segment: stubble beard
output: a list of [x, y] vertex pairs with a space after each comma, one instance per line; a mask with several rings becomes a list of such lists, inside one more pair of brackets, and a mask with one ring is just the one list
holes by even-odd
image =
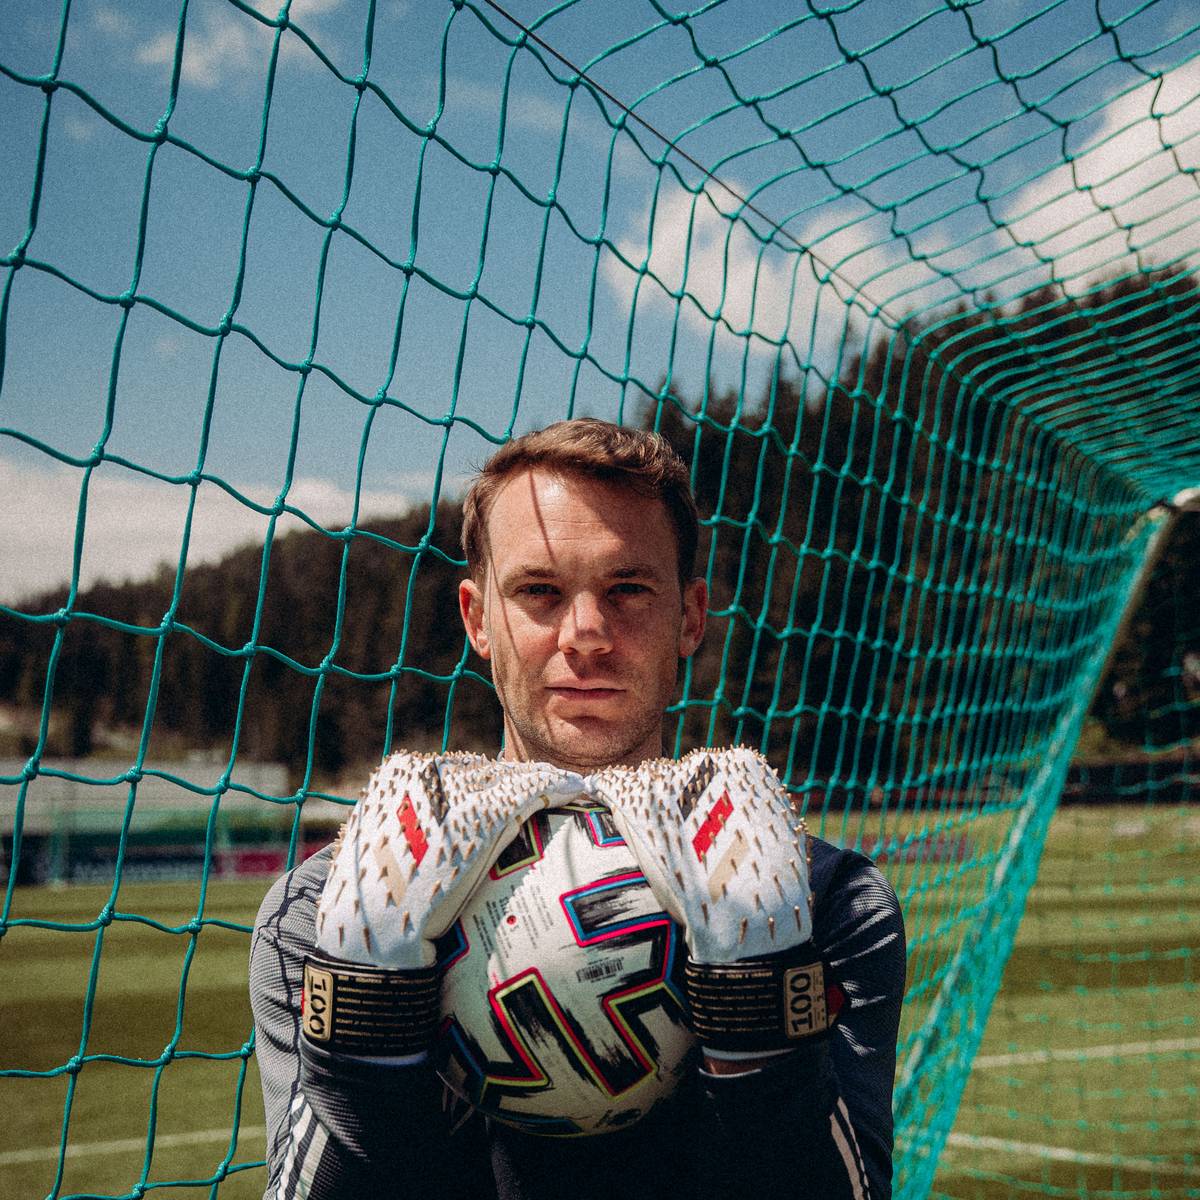
[[666, 703], [652, 705], [630, 714], [626, 723], [605, 723], [593, 732], [587, 729], [585, 724], [575, 725], [567, 718], [531, 713], [522, 706], [506, 704], [503, 689], [497, 688], [505, 714], [506, 755], [532, 761], [545, 761], [564, 769], [587, 773], [612, 765], [632, 763], [643, 758], [661, 756], [663, 719]]

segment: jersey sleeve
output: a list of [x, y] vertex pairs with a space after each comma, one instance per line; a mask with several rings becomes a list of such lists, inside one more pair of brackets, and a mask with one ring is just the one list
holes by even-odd
[[250, 958], [250, 989], [266, 1114], [268, 1178], [265, 1200], [339, 1200], [352, 1196], [453, 1196], [470, 1193], [470, 1180], [456, 1176], [432, 1181], [430, 1172], [452, 1175], [465, 1159], [449, 1153], [452, 1120], [443, 1110], [441, 1085], [430, 1065], [396, 1066], [330, 1054], [310, 1045], [300, 1034], [303, 961], [312, 944], [316, 906], [327, 871], [328, 854], [324, 852], [277, 881], [265, 899], [255, 924]]
[[868, 859], [813, 839], [814, 943], [848, 1000], [829, 1036], [747, 1075], [702, 1075], [714, 1130], [714, 1196], [762, 1194], [842, 1200], [886, 1200], [891, 1194], [892, 1156], [892, 1095], [906, 956], [903, 921], [893, 889]]

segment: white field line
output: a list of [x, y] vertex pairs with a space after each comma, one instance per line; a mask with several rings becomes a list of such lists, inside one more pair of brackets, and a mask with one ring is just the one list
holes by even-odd
[[946, 1140], [949, 1146], [980, 1150], [993, 1150], [1005, 1153], [1082, 1165], [1094, 1165], [1118, 1169], [1142, 1171], [1159, 1175], [1179, 1175], [1189, 1178], [1200, 1178], [1200, 1164], [1141, 1157], [1128, 1157], [1112, 1154], [1100, 1154], [1074, 1150], [1067, 1148], [964, 1133], [951, 1133]]
[[1146, 1055], [1173, 1054], [1200, 1050], [1200, 1038], [1186, 1038], [1122, 1043], [1065, 1049], [1050, 1049], [1004, 1054], [976, 1056], [971, 1067], [983, 1069], [1062, 1062], [1072, 1062], [1090, 1059], [1111, 1059]]
[[[69, 1159], [98, 1154], [145, 1152], [146, 1137], [87, 1143], [68, 1143], [65, 1157]], [[227, 1128], [159, 1135], [154, 1138], [155, 1149], [190, 1145], [205, 1142], [229, 1142], [231, 1130]], [[61, 1147], [57, 1145], [6, 1152], [0, 1152], [0, 1167], [57, 1160]], [[239, 1126], [238, 1141], [264, 1136], [266, 1131], [264, 1126]]]
[[[977, 1056], [973, 1063], [974, 1068], [990, 1068], [1089, 1059], [1108, 1059], [1130, 1056], [1200, 1051], [1200, 1038], [1190, 1038], [1104, 1045], [1066, 1050], [1043, 1050], [1003, 1055]], [[997, 1149], [1041, 1155], [1066, 1161], [1125, 1166], [1136, 1169], [1151, 1169], [1200, 1177], [1200, 1168], [1183, 1164], [1157, 1163], [1149, 1159], [1120, 1159], [1059, 1148], [953, 1132], [947, 1139], [950, 1145]], [[145, 1148], [145, 1138], [87, 1143], [68, 1143], [66, 1158], [97, 1154], [136, 1152]], [[160, 1148], [228, 1140], [231, 1131], [226, 1128], [156, 1136], [155, 1147]], [[61, 1146], [54, 1146], [0, 1153], [0, 1167], [56, 1159]], [[265, 1126], [239, 1127], [239, 1139], [266, 1135]]]

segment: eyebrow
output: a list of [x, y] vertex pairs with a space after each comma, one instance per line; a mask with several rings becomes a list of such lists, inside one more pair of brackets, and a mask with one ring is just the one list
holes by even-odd
[[[560, 576], [561, 572], [549, 567], [537, 564], [526, 564], [515, 567], [499, 578], [502, 585], [521, 579], [552, 580]], [[662, 578], [663, 572], [649, 563], [634, 562], [621, 565], [606, 573], [609, 578], [626, 579], [643, 577]]]
[[613, 578], [628, 578], [644, 576], [660, 577], [661, 573], [659, 569], [650, 564], [636, 562], [616, 568], [610, 573]]

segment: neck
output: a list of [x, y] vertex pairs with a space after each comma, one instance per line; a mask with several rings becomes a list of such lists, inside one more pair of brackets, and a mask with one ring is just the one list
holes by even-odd
[[635, 766], [642, 762], [664, 756], [662, 736], [650, 737], [634, 749], [608, 757], [594, 758], [577, 758], [561, 754], [548, 746], [527, 744], [506, 722], [504, 747], [500, 757], [505, 761], [520, 762], [542, 762], [561, 769], [581, 774], [589, 774], [611, 766]]

